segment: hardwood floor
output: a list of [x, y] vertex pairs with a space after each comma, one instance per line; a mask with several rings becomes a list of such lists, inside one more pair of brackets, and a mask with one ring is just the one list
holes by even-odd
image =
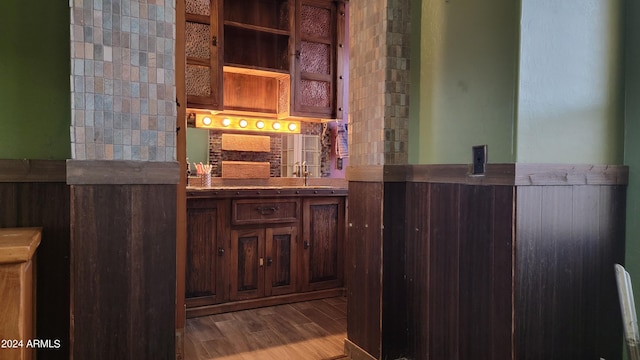
[[344, 358], [344, 340], [346, 336], [346, 297], [336, 297], [299, 303], [269, 307], [188, 319], [186, 326], [185, 349], [185, 360], [207, 360], [211, 359], [234, 360], [287, 360], [292, 359], [309, 360], [340, 359]]

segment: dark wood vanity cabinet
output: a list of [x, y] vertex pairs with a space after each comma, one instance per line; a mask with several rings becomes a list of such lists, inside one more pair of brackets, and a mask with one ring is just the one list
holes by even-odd
[[344, 279], [345, 196], [318, 196], [310, 189], [311, 196], [262, 197], [258, 198], [246, 197], [236, 198], [220, 196], [208, 196], [188, 197], [188, 241], [186, 281], [187, 316], [191, 317], [309, 299], [343, 295]]
[[300, 200], [296, 198], [287, 198], [281, 199], [244, 199], [232, 200], [231, 237], [230, 300], [239, 300], [291, 293], [296, 290], [297, 252], [297, 229], [300, 216]]
[[325, 198], [311, 198], [303, 200], [303, 220], [302, 253], [300, 270], [302, 290], [307, 291], [338, 287], [343, 286], [343, 268], [344, 228], [345, 217], [344, 210], [344, 198], [338, 197], [329, 197]]
[[225, 221], [228, 217], [228, 201], [209, 199], [189, 199], [187, 211], [187, 248], [186, 271], [186, 302], [188, 307], [209, 304], [216, 304], [228, 300], [228, 295], [225, 286], [226, 271], [228, 267], [226, 252], [228, 246], [225, 239], [228, 231]]
[[240, 300], [292, 293], [296, 290], [296, 260], [297, 226], [284, 226], [280, 227], [237, 229], [231, 231], [231, 274], [230, 282], [231, 292], [230, 300]]

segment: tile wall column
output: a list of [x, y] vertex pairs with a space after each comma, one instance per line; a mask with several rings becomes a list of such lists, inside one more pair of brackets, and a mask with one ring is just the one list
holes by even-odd
[[351, 359], [369, 359], [398, 358], [407, 352], [406, 322], [406, 312], [404, 304], [404, 230], [405, 166], [408, 162], [408, 128], [410, 83], [409, 74], [409, 60], [410, 0], [405, 0], [350, 1], [349, 152], [349, 166], [346, 171], [349, 184], [349, 216], [347, 249], [348, 337], [345, 341], [345, 350]]
[[177, 187], [180, 171], [176, 156], [176, 0], [70, 0], [71, 80], [71, 159], [67, 161], [66, 178], [70, 190], [71, 260], [70, 352], [73, 359], [107, 359], [122, 358], [161, 359], [175, 358], [176, 316], [176, 241]]
[[349, 105], [350, 165], [354, 167], [407, 164], [408, 159], [408, 129], [410, 81], [409, 76], [409, 62], [410, 0], [374, 0], [372, 1], [350, 1], [350, 84]]

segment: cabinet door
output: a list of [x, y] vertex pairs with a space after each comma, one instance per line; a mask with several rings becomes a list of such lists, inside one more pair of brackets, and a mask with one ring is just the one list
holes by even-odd
[[295, 62], [291, 94], [293, 103], [292, 114], [302, 116], [323, 117], [336, 117], [336, 81], [337, 59], [337, 10], [334, 1], [310, 0], [297, 0], [296, 5], [296, 23]]
[[212, 206], [204, 208], [187, 208], [187, 245], [186, 268], [186, 302], [188, 307], [220, 303], [224, 297], [223, 279], [224, 275], [224, 246], [220, 237], [218, 218], [219, 214], [218, 207]]
[[343, 265], [344, 213], [344, 198], [328, 198], [305, 199], [303, 207], [303, 233], [302, 242], [303, 252], [301, 269], [302, 275], [302, 289], [306, 291], [338, 287], [343, 286]]
[[222, 95], [221, 88], [222, 72], [221, 59], [223, 51], [222, 36], [222, 0], [185, 0], [185, 25], [184, 23], [186, 62], [185, 77], [187, 97], [187, 107], [217, 110], [222, 110]]
[[293, 293], [296, 289], [296, 273], [297, 269], [296, 256], [297, 229], [294, 225], [289, 227], [269, 228], [266, 229], [266, 259], [265, 296]]
[[264, 229], [242, 229], [242, 230], [231, 230], [231, 263], [230, 296], [231, 300], [240, 300], [260, 297], [264, 296], [264, 236]]

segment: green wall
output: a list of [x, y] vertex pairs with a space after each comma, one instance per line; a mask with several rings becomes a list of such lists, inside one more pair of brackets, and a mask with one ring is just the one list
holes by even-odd
[[71, 157], [70, 132], [70, 41], [69, 0], [1, 0], [0, 6], [0, 158], [11, 159], [66, 159]]
[[486, 2], [425, 0], [413, 5], [414, 13], [420, 14], [412, 29], [412, 85], [410, 118], [409, 163], [470, 163], [471, 145], [488, 144], [489, 162], [556, 163], [592, 163], [621, 164], [623, 160], [624, 123], [623, 118], [624, 83], [622, 15], [623, 0], [524, 0], [520, 1], [492, 0]]
[[[187, 145], [186, 153], [190, 163], [192, 164], [201, 162], [205, 164], [209, 163], [209, 130], [198, 129], [187, 127], [186, 141]], [[191, 170], [195, 172], [195, 168], [193, 165]]]
[[[471, 146], [482, 144], [488, 144], [488, 161], [493, 162], [513, 162], [514, 100], [516, 79], [518, 19], [518, 2], [510, 0], [466, 1], [446, 1], [422, 0], [421, 9], [419, 47], [412, 46], [412, 53], [416, 47], [420, 51], [419, 74], [416, 74], [415, 55], [412, 56], [412, 82], [418, 80], [420, 89], [413, 89], [411, 102], [409, 162], [425, 164], [432, 163], [471, 163]], [[412, 41], [418, 41], [415, 34]]]
[[522, 0], [522, 4], [517, 125], [517, 162], [532, 163], [592, 163], [621, 164], [623, 159], [623, 101], [622, 0]]

